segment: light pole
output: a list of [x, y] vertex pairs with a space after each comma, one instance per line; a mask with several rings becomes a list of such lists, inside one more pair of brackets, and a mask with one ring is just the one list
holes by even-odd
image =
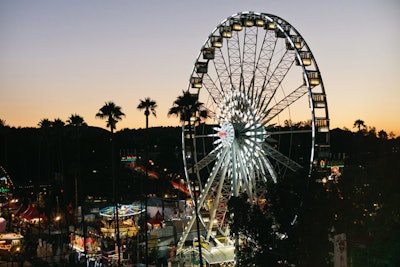
[[[62, 254], [62, 250], [61, 233], [62, 235], [61, 226], [61, 219], [62, 219], [61, 215], [57, 215], [54, 219], [55, 223], [56, 224], [58, 229], [57, 233], [58, 237], [57, 240], [58, 242], [57, 247], [60, 253], [59, 254], [58, 256], [61, 258]], [[57, 253], [58, 251], [56, 251], [56, 255], [57, 257]]]

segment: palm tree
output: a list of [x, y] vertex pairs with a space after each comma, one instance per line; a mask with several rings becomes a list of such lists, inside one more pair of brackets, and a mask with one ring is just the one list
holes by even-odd
[[42, 129], [47, 129], [51, 127], [52, 126], [52, 122], [49, 119], [45, 118], [41, 120], [38, 124], [38, 126]]
[[110, 140], [111, 144], [111, 155], [112, 169], [113, 191], [113, 195], [115, 206], [115, 210], [114, 214], [116, 223], [116, 239], [118, 250], [118, 266], [121, 266], [120, 251], [120, 238], [119, 234], [118, 213], [118, 203], [116, 195], [115, 176], [114, 150], [114, 144], [113, 139], [114, 129], [116, 129], [116, 123], [122, 119], [125, 115], [122, 111], [120, 106], [114, 105], [116, 104], [110, 101], [106, 102], [104, 106], [100, 108], [99, 112], [95, 116], [102, 119], [106, 119], [107, 125], [110, 128], [111, 136]]
[[74, 181], [75, 203], [75, 207], [77, 210], [78, 206], [78, 178], [80, 167], [80, 144], [81, 132], [81, 128], [87, 126], [87, 124], [84, 120], [84, 118], [77, 114], [71, 114], [69, 118], [67, 120], [68, 125], [73, 127], [72, 128], [71, 135], [76, 144], [76, 163], [72, 166], [72, 170], [74, 174]]
[[[192, 161], [192, 178], [193, 180], [195, 175], [194, 170], [194, 156], [193, 131], [191, 119], [192, 117], [196, 118], [194, 122], [195, 123], [201, 120], [201, 118], [208, 118], [208, 111], [204, 108], [204, 104], [198, 101], [197, 95], [193, 95], [188, 91], [183, 91], [181, 96], [179, 96], [174, 102], [168, 113], [168, 116], [174, 115], [179, 117], [182, 123], [186, 122], [188, 123], [190, 140], [191, 147]], [[200, 227], [198, 212], [196, 192], [194, 192], [194, 205], [196, 220], [197, 232], [197, 236], [199, 244], [199, 254], [200, 266], [203, 266], [202, 252], [200, 242], [201, 242]], [[196, 191], [196, 186], [194, 188]], [[191, 186], [190, 184], [187, 185]]]
[[61, 129], [64, 125], [65, 127], [65, 122], [60, 119], [61, 118], [57, 118], [52, 122], [52, 126], [58, 129]]
[[363, 120], [359, 119], [358, 119], [354, 122], [353, 127], [354, 129], [355, 127], [358, 128], [358, 132], [360, 132], [362, 127], [363, 128], [365, 129], [366, 127], [365, 122]]
[[156, 113], [157, 103], [153, 100], [148, 97], [147, 96], [144, 100], [140, 100], [140, 102], [138, 106], [137, 105], [137, 109], [141, 111], [141, 110], [145, 109], [144, 114], [146, 117], [146, 129], [148, 129], [148, 118], [150, 114], [150, 111], [156, 118]]
[[199, 117], [197, 121], [201, 119], [206, 119], [208, 116], [208, 111], [204, 108], [204, 104], [201, 102], [199, 102], [197, 96], [192, 94], [188, 91], [183, 91], [181, 96], [178, 97], [174, 102], [168, 113], [168, 116], [174, 115], [179, 117], [181, 121], [190, 123], [190, 118], [198, 113]]
[[126, 115], [121, 111], [121, 107], [116, 105], [111, 101], [107, 102], [106, 102], [104, 106], [100, 108], [99, 112], [96, 115], [96, 117], [102, 119], [106, 119], [107, 126], [106, 124], [106, 126], [110, 128], [111, 133], [114, 133], [115, 128], [116, 130], [116, 125], [118, 121], [122, 120], [122, 117]]
[[[140, 102], [136, 109], [140, 110], [140, 111], [144, 109], [144, 114], [146, 118], [146, 133], [148, 130], [148, 118], [150, 114], [150, 111], [156, 118], [156, 110], [157, 106], [156, 102], [148, 97], [147, 96], [144, 100], [140, 100]], [[146, 151], [145, 164], [146, 180], [148, 177], [148, 145], [147, 136], [149, 135], [146, 135], [145, 147]], [[145, 215], [144, 224], [144, 232], [146, 236], [147, 234], [147, 222], [146, 218], [147, 210], [147, 191], [146, 189], [145, 198], [145, 208], [144, 217]], [[146, 267], [148, 263], [148, 245], [147, 238], [145, 238], [145, 249], [146, 253], [145, 255]], [[143, 196], [143, 181], [142, 179], [141, 186], [141, 193]]]
[[77, 114], [71, 114], [69, 118], [67, 120], [68, 125], [79, 127], [80, 126], [87, 126], [87, 124], [84, 120], [84, 118]]

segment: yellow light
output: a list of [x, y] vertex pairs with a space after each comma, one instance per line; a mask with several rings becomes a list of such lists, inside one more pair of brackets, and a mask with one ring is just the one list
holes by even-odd
[[310, 81], [310, 85], [315, 86], [319, 85], [320, 83], [320, 82], [319, 78], [311, 78]]
[[264, 20], [260, 18], [258, 18], [258, 20], [257, 18], [255, 22], [256, 26], [261, 26], [259, 27], [264, 26]]
[[230, 31], [223, 31], [222, 34], [223, 37], [226, 38], [231, 38], [232, 36], [232, 32]]
[[266, 29], [269, 30], [275, 30], [276, 28], [276, 24], [274, 22], [270, 21], [268, 21], [266, 25]]
[[302, 58], [303, 65], [306, 66], [310, 66], [311, 64], [311, 59], [309, 58]]
[[250, 27], [254, 26], [254, 21], [252, 20], [246, 19], [245, 21], [245, 25], [246, 27]]
[[212, 47], [217, 48], [221, 48], [222, 46], [222, 37], [218, 36], [212, 36], [211, 41]]
[[232, 20], [231, 23], [232, 30], [237, 31], [241, 31], [243, 27], [242, 26], [241, 22], [239, 20], [235, 19], [236, 20]]
[[242, 29], [242, 25], [238, 24], [233, 24], [233, 25], [232, 29], [236, 31], [241, 31]]

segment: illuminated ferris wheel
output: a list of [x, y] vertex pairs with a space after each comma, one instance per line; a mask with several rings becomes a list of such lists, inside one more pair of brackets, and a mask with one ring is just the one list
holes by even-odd
[[[197, 201], [197, 211], [202, 235], [204, 239], [203, 256], [208, 262], [225, 257], [224, 262], [233, 259], [233, 242], [230, 238], [229, 227], [227, 221], [227, 204], [230, 197], [245, 194], [255, 203], [262, 203], [268, 193], [268, 183], [279, 183], [290, 173], [301, 171], [306, 173], [309, 179], [326, 159], [329, 148], [329, 120], [325, 90], [317, 63], [308, 45], [298, 31], [288, 22], [277, 16], [269, 14], [252, 12], [242, 12], [231, 16], [224, 20], [212, 31], [203, 45], [194, 65], [190, 78], [188, 91], [203, 104], [210, 116], [205, 123], [198, 123], [195, 115], [191, 123], [185, 122], [182, 129], [184, 162], [188, 184], [195, 177], [199, 184], [199, 193], [196, 197], [191, 189], [192, 200]], [[178, 253], [185, 253], [185, 243], [195, 227], [195, 210], [178, 244]]]

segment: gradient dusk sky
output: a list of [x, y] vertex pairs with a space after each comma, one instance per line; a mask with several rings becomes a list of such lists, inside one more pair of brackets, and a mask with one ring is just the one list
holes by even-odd
[[383, 130], [400, 135], [400, 51], [400, 2], [396, 0], [303, 0], [205, 0], [201, 1], [183, 0], [115, 0], [71, 0], [65, 1], [43, 0], [0, 0], [0, 117], [9, 126], [36, 127], [39, 121], [45, 118], [52, 120], [59, 118], [66, 121], [71, 114], [80, 114], [89, 125], [105, 128], [105, 122], [94, 117], [107, 100], [121, 106], [126, 116], [117, 126], [117, 130], [125, 128], [145, 128], [144, 114], [136, 109], [140, 99], [150, 97], [158, 102], [157, 118], [150, 117], [149, 126], [175, 126], [179, 124], [176, 117], [167, 117], [167, 113], [173, 102], [187, 86], [194, 62], [202, 45], [216, 25], [229, 16], [242, 11], [252, 11], [273, 14], [283, 18], [293, 25], [303, 36], [313, 52], [322, 75], [327, 96], [331, 128], [352, 128], [355, 120], [362, 119], [367, 126], [375, 126], [377, 131]]

